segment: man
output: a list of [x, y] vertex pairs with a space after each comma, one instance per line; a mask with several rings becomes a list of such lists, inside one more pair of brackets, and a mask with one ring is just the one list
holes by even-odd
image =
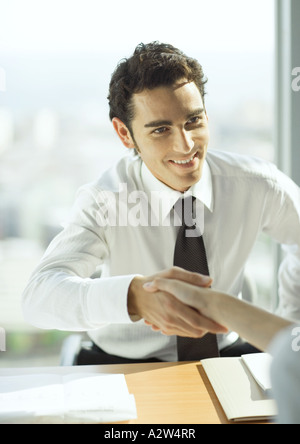
[[[205, 79], [201, 65], [170, 45], [156, 43], [138, 45], [132, 57], [121, 62], [112, 76], [109, 95], [110, 115], [114, 128], [125, 147], [138, 155], [125, 157], [95, 183], [81, 188], [68, 225], [51, 244], [24, 292], [23, 306], [26, 319], [37, 327], [88, 331], [93, 341], [97, 363], [134, 362], [149, 360], [178, 360], [177, 337], [200, 338], [207, 330], [218, 334], [218, 346], [221, 354], [237, 340], [237, 336], [230, 333], [225, 335], [225, 329], [166, 292], [156, 292], [150, 295], [142, 285], [157, 276], [176, 278], [178, 272], [174, 251], [179, 228], [175, 222], [178, 202], [181, 198], [190, 196], [197, 209], [196, 227], [200, 226], [208, 268], [215, 288], [238, 296], [242, 288], [244, 266], [259, 233], [264, 231], [286, 247], [288, 253], [280, 273], [281, 306], [283, 314], [300, 318], [299, 282], [300, 258], [299, 188], [272, 165], [256, 159], [230, 154], [208, 151], [209, 137], [208, 121], [205, 105]], [[144, 319], [167, 334], [155, 332], [145, 325]], [[210, 285], [210, 280], [203, 278], [203, 286]]]

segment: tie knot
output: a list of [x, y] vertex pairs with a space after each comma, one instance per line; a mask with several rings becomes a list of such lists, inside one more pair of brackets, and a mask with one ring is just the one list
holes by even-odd
[[179, 199], [174, 206], [174, 226], [181, 227], [185, 228], [185, 233], [186, 237], [198, 237], [203, 235], [204, 231], [204, 206], [202, 202], [192, 196], [187, 196], [189, 197]]
[[194, 227], [196, 223], [195, 204], [196, 198], [192, 196], [186, 196], [188, 197], [178, 199], [174, 206], [175, 218], [175, 225], [180, 226]]

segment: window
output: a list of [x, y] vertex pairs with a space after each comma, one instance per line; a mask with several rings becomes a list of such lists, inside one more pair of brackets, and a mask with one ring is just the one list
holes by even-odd
[[[46, 335], [24, 323], [20, 306], [20, 297], [29, 276], [49, 242], [60, 229], [60, 225], [68, 213], [78, 187], [96, 178], [125, 152], [113, 130], [108, 118], [107, 91], [111, 73], [120, 59], [130, 55], [138, 43], [158, 40], [171, 43], [200, 61], [208, 78], [206, 104], [210, 122], [212, 148], [257, 155], [272, 161], [276, 159], [273, 142], [274, 0], [227, 0], [192, 0], [187, 3], [176, 0], [154, 0], [146, 7], [136, 0], [105, 2], [94, 0], [25, 0], [11, 0], [7, 2], [0, 1], [0, 279], [0, 325], [6, 328], [12, 349], [17, 350], [21, 332], [36, 335], [44, 341], [54, 342], [53, 333]], [[261, 303], [269, 305], [274, 275], [272, 243], [263, 237], [259, 241], [248, 267], [258, 284]], [[23, 335], [20, 350], [32, 350]]]

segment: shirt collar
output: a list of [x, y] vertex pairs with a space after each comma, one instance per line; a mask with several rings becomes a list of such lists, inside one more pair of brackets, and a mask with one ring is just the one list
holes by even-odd
[[213, 212], [213, 186], [211, 170], [206, 160], [205, 159], [201, 180], [195, 184], [187, 191], [183, 193], [172, 189], [157, 179], [150, 171], [143, 161], [142, 163], [141, 174], [142, 182], [145, 190], [151, 200], [152, 211], [156, 213], [159, 211], [160, 217], [159, 219], [163, 221], [167, 216], [179, 198], [191, 195], [195, 197], [203, 203], [207, 207], [210, 212]]

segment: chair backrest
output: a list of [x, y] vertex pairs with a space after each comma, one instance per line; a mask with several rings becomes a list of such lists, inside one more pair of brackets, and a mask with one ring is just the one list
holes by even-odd
[[253, 303], [257, 300], [257, 288], [256, 283], [249, 273], [245, 273], [243, 285], [242, 294], [242, 299], [248, 302]]
[[60, 365], [63, 366], [72, 366], [76, 365], [76, 362], [77, 356], [80, 350], [83, 337], [83, 335], [79, 334], [73, 334], [69, 336], [64, 340], [61, 352], [60, 361]]

